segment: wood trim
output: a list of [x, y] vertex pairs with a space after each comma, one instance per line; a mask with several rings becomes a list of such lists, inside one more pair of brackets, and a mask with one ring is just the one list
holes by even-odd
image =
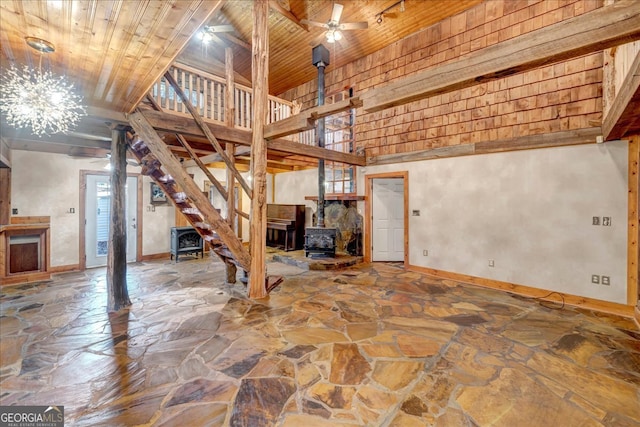
[[640, 254], [639, 244], [640, 234], [640, 220], [639, 199], [640, 175], [639, 171], [640, 155], [640, 135], [635, 135], [629, 140], [628, 171], [628, 234], [627, 241], [628, 245], [627, 252], [627, 303], [631, 305], [637, 304], [640, 300], [638, 285], [640, 262], [639, 264]]
[[144, 255], [142, 256], [140, 261], [149, 261], [165, 259], [169, 259], [170, 257], [170, 253], [168, 252], [164, 252], [162, 253], [150, 254]]
[[144, 226], [143, 217], [143, 179], [142, 175], [138, 174], [127, 174], [127, 176], [135, 175], [137, 178], [137, 206], [136, 213], [137, 217], [136, 232], [136, 260], [137, 262], [141, 261], [143, 252], [143, 224]]
[[367, 165], [379, 165], [444, 158], [503, 152], [586, 144], [595, 143], [596, 137], [603, 135], [600, 127], [589, 128], [535, 135], [530, 135], [506, 139], [482, 142], [446, 147], [441, 147], [407, 153], [401, 153], [367, 157]]
[[49, 272], [52, 274], [63, 273], [67, 272], [80, 271], [80, 265], [78, 264], [70, 264], [68, 265], [54, 266], [50, 268]]
[[[441, 278], [454, 280], [458, 282], [469, 284], [492, 289], [499, 290], [532, 298], [538, 298], [542, 300], [554, 303], [560, 302], [556, 295], [561, 295], [564, 299], [564, 303], [571, 306], [618, 315], [628, 318], [633, 318], [634, 307], [627, 305], [605, 301], [553, 291], [489, 279], [457, 273], [417, 266], [409, 265], [408, 270], [426, 274]], [[544, 296], [549, 294], [550, 292], [554, 292], [552, 296]]]
[[606, 115], [604, 116], [602, 124], [604, 140], [614, 140], [627, 136], [629, 130], [636, 131], [640, 129], [630, 129], [637, 120], [638, 111], [640, 111], [640, 52], [638, 52], [620, 88], [616, 90], [616, 94]]
[[11, 169], [9, 168], [0, 167], [0, 225], [9, 224], [11, 216]]
[[384, 86], [367, 91], [362, 96], [365, 112], [373, 112], [472, 86], [478, 83], [494, 80], [552, 63], [588, 54], [621, 44], [640, 39], [640, 9], [635, 1], [617, 3], [538, 29], [466, 55], [464, 59], [432, 68]]
[[50, 216], [14, 216], [10, 218], [10, 224], [16, 225], [39, 224], [50, 224]]
[[[106, 171], [80, 170], [79, 190], [80, 200], [78, 209], [79, 215], [79, 258], [78, 267], [80, 271], [86, 270], [86, 232], [85, 228], [86, 214], [85, 208], [86, 204], [86, 189], [87, 175], [95, 175], [108, 176], [111, 174]], [[143, 181], [141, 173], [127, 173], [127, 177], [137, 177], [137, 210], [136, 251], [136, 261], [141, 261], [143, 249], [142, 244], [143, 241], [142, 236], [143, 222], [142, 218], [143, 212]]]
[[2, 285], [12, 285], [28, 283], [49, 280], [51, 275], [50, 272], [34, 272], [36, 273], [17, 274], [5, 277], [2, 278]]
[[634, 319], [637, 326], [640, 331], [640, 307], [638, 306], [636, 306], [634, 312]]
[[390, 172], [365, 175], [365, 194], [364, 235], [364, 262], [368, 263], [372, 262], [371, 240], [372, 226], [372, 191], [373, 179], [382, 178], [402, 178], [404, 181], [404, 265], [406, 269], [409, 265], [409, 188], [408, 171], [400, 171], [396, 172]]

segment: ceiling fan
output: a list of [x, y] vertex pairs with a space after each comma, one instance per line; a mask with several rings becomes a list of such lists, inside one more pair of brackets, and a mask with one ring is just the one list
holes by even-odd
[[201, 39], [203, 43], [207, 43], [213, 39], [217, 39], [217, 34], [222, 33], [229, 33], [234, 32], [234, 26], [226, 24], [221, 25], [212, 25], [204, 26], [198, 34], [199, 38]]
[[304, 19], [300, 21], [301, 23], [326, 29], [324, 37], [328, 43], [333, 43], [342, 39], [343, 37], [342, 31], [346, 30], [367, 29], [369, 24], [366, 22], [340, 23], [341, 15], [343, 11], [343, 5], [334, 3], [331, 17], [329, 21], [325, 23], [318, 22]]

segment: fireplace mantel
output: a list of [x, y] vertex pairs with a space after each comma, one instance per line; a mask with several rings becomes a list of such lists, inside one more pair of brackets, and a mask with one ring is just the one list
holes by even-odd
[[50, 279], [50, 236], [50, 226], [49, 217], [11, 217], [11, 224], [0, 225], [0, 253], [4, 254], [0, 259], [0, 278], [3, 285], [18, 284]]

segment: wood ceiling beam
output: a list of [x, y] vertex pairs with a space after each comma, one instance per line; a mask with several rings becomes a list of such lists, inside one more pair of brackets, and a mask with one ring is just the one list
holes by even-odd
[[455, 146], [440, 147], [407, 153], [401, 153], [367, 157], [367, 165], [379, 165], [418, 161], [462, 156], [531, 149], [595, 143], [597, 137], [602, 135], [602, 129], [597, 127], [583, 129], [524, 136], [499, 140], [486, 141]]
[[632, 133], [636, 133], [640, 131], [640, 51], [636, 56], [631, 66], [614, 99], [608, 112], [604, 118], [602, 125], [603, 135], [605, 140], [612, 140], [619, 139]]
[[328, 104], [311, 108], [285, 119], [269, 124], [264, 127], [264, 133], [267, 140], [279, 138], [307, 130], [313, 129], [317, 120], [321, 118], [362, 106], [362, 102], [359, 97], [354, 97], [331, 104]]
[[470, 54], [461, 60], [432, 68], [390, 84], [370, 90], [361, 95], [365, 112], [374, 112], [426, 98], [435, 95], [457, 90], [483, 82], [497, 79], [548, 64], [587, 54], [625, 43], [640, 39], [640, 8], [635, 0], [625, 0], [584, 14], [522, 35]]
[[303, 30], [309, 32], [308, 26], [304, 24], [290, 11], [286, 9], [282, 6], [280, 4], [277, 0], [269, 0], [269, 5], [272, 10], [274, 10], [295, 24]]
[[251, 44], [250, 44], [239, 38], [227, 33], [218, 33], [218, 36], [245, 49], [249, 51], [252, 49]]
[[302, 144], [295, 142], [282, 139], [267, 141], [267, 148], [298, 155], [320, 159], [345, 163], [353, 165], [364, 166], [366, 162], [364, 156], [358, 156], [353, 154], [340, 152], [323, 148]]
[[[143, 113], [146, 118], [156, 130], [173, 133], [178, 133], [202, 138], [205, 136], [192, 118], [179, 116], [145, 109]], [[218, 140], [243, 145], [250, 146], [251, 142], [251, 132], [239, 129], [234, 129], [221, 125], [210, 123], [206, 123], [209, 128]]]
[[[268, 142], [266, 147], [269, 149], [312, 158], [341, 162], [354, 165], [365, 166], [365, 157], [307, 145], [282, 139], [276, 139]], [[144, 110], [143, 115], [156, 130], [173, 133], [202, 137], [203, 133], [192, 118], [185, 117], [149, 110]], [[205, 123], [219, 141], [228, 142], [247, 146], [251, 145], [252, 131], [229, 128], [225, 126], [211, 123]]]

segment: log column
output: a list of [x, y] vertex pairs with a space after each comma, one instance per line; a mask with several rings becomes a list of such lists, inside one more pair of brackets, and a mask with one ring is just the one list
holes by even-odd
[[[235, 113], [234, 100], [234, 89], [235, 85], [234, 81], [233, 50], [230, 48], [225, 48], [225, 68], [226, 80], [225, 103], [225, 117], [226, 125], [230, 128], [234, 128], [234, 117]], [[227, 220], [231, 228], [237, 233], [235, 226], [236, 213], [235, 206], [235, 179], [231, 169], [227, 168], [226, 172], [227, 192]], [[228, 283], [236, 283], [236, 265], [227, 260], [226, 265], [226, 274]], [[228, 158], [235, 166], [235, 145], [227, 142], [225, 146], [225, 150]]]
[[125, 187], [127, 178], [126, 169], [126, 139], [124, 130], [112, 129], [111, 156], [111, 198], [110, 239], [108, 248], [107, 269], [107, 283], [108, 299], [107, 310], [112, 313], [132, 304], [128, 295], [126, 277], [126, 248], [127, 244], [126, 221], [126, 191]]
[[250, 298], [262, 298], [267, 296], [265, 255], [266, 247], [266, 209], [267, 205], [266, 182], [267, 151], [266, 142], [264, 138], [264, 127], [267, 113], [268, 91], [268, 70], [269, 56], [268, 43], [269, 37], [268, 26], [269, 0], [256, 0], [253, 5], [252, 68], [253, 106], [254, 115], [251, 152], [251, 166], [253, 178], [253, 195], [251, 207], [250, 227], [251, 241], [251, 269], [248, 294]]

